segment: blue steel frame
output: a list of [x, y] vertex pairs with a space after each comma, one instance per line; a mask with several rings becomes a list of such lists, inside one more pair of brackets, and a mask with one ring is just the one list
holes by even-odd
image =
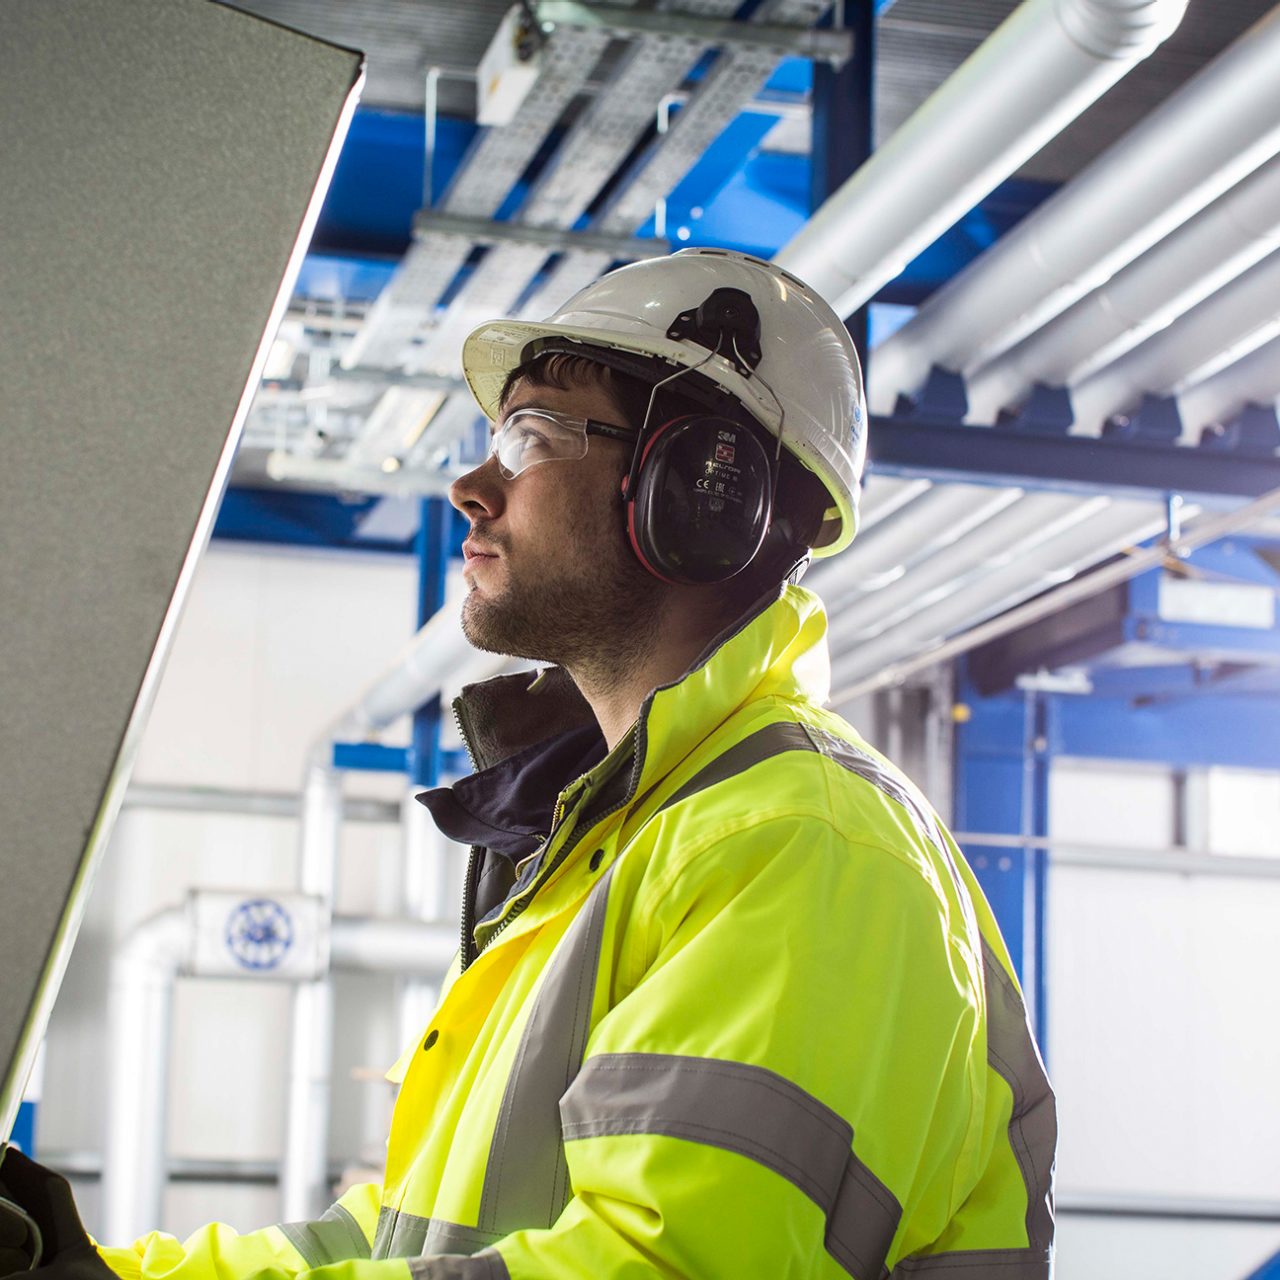
[[[422, 627], [443, 605], [454, 512], [448, 501], [442, 498], [429, 498], [422, 501], [421, 523], [417, 543], [419, 578], [418, 605], [418, 628]], [[408, 768], [410, 780], [415, 786], [432, 787], [438, 785], [441, 768], [439, 732], [441, 712], [441, 698], [437, 695], [414, 713]]]
[[[960, 662], [954, 758], [953, 820], [955, 829], [1032, 837], [1047, 835], [1048, 776], [1053, 707], [1046, 695], [1013, 693], [993, 698], [980, 697], [970, 682], [964, 662]], [[1043, 848], [1012, 849], [971, 845], [963, 850], [994, 912], [1025, 993], [1032, 1024], [1043, 1054], [1047, 1045], [1047, 993], [1045, 979], [1045, 917], [1048, 855]]]
[[29, 1157], [35, 1158], [35, 1130], [37, 1109], [35, 1101], [25, 1100], [20, 1104], [16, 1119], [8, 1141]]

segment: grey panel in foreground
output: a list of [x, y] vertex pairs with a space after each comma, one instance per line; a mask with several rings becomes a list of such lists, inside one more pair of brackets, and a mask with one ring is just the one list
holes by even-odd
[[0, 1138], [7, 1136], [81, 916], [95, 862], [105, 847], [186, 586], [207, 538], [245, 412], [297, 272], [363, 77], [363, 57], [205, 0], [9, 0], [0, 47], [0, 509], [0, 1038]]

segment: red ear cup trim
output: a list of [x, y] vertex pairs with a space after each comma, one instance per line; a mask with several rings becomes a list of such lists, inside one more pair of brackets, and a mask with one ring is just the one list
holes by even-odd
[[645, 555], [636, 533], [634, 502], [627, 502], [627, 529], [629, 541], [633, 552], [645, 570], [653, 576], [670, 585], [683, 585], [678, 581], [669, 577], [658, 570]]
[[[626, 503], [627, 527], [628, 539], [635, 555], [647, 572], [669, 585], [683, 585], [679, 580], [671, 578], [656, 568], [642, 548], [636, 529], [635, 516], [635, 493], [631, 491], [630, 481], [633, 473], [638, 478], [642, 475], [646, 461], [657, 440], [670, 429], [694, 415], [684, 415], [662, 424], [646, 441], [641, 452], [639, 463], [634, 466], [633, 471], [624, 477], [622, 483], [622, 495]], [[637, 482], [636, 493], [642, 486]]]

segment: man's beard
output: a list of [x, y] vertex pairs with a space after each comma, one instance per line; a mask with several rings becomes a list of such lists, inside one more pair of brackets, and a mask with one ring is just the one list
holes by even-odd
[[597, 553], [566, 564], [546, 566], [542, 581], [521, 580], [510, 573], [503, 591], [491, 598], [474, 589], [466, 598], [462, 612], [462, 629], [469, 642], [480, 650], [564, 666], [580, 685], [588, 682], [594, 689], [606, 689], [625, 679], [637, 658], [651, 652], [659, 629], [663, 584], [646, 571], [619, 537], [616, 526], [607, 530], [576, 530], [572, 546], [597, 549]]

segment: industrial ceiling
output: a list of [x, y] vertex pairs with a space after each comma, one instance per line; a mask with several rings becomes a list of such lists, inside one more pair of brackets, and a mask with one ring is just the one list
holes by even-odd
[[[364, 205], [400, 201], [400, 243], [357, 215], [347, 228], [341, 254], [375, 265], [373, 285], [301, 289], [245, 435], [237, 483], [383, 497], [370, 527], [411, 526], [414, 497], [438, 493], [483, 444], [483, 425], [458, 381], [460, 340], [473, 324], [501, 313], [540, 318], [614, 262], [701, 241], [773, 254], [804, 228], [811, 173], [805, 147], [811, 114], [848, 129], [849, 68], [870, 70], [875, 170], [975, 63], [1039, 0], [901, 0], [884, 4], [843, 75], [811, 76], [801, 36], [776, 33], [821, 22], [825, 0], [674, 0], [607, 6], [535, 5], [544, 33], [539, 76], [510, 124], [477, 129], [475, 70], [509, 6], [499, 0], [460, 5], [389, 0], [256, 0], [241, 7], [369, 53], [365, 112], [409, 125], [416, 196], [391, 165], [366, 171]], [[928, 304], [868, 357], [873, 409], [887, 444], [868, 485], [865, 531], [853, 550], [810, 576], [831, 607], [837, 684], [868, 680], [879, 669], [1168, 529], [1170, 508], [1162, 481], [1110, 486], [1104, 456], [1094, 487], [1058, 484], [1052, 471], [1011, 477], [995, 450], [1000, 433], [969, 433], [979, 453], [966, 471], [893, 464], [891, 418], [1140, 439], [1190, 454], [1203, 429], [1258, 462], [1254, 478], [1207, 496], [1208, 506], [1261, 492], [1274, 469], [1274, 409], [1280, 376], [1280, 77], [1274, 76], [1280, 17], [1265, 0], [1163, 0], [1175, 17], [1150, 51], [1089, 105], [1081, 103], [990, 179], [979, 203], [903, 271], [850, 304], [891, 300]], [[964, 350], [968, 310], [946, 302], [978, 279], [1016, 223], [1025, 241], [1057, 214], [1070, 239], [1073, 191], [1092, 220], [1117, 224], [1163, 182], [1180, 195], [1098, 250], [1069, 284], [1053, 276], [1033, 324], [1012, 314], [1001, 342]], [[852, 172], [858, 159], [855, 129], [822, 157]], [[997, 96], [1031, 74], [1013, 60], [989, 88]], [[774, 43], [748, 42], [751, 26], [775, 31]], [[748, 36], [716, 38], [708, 19]], [[1109, 203], [1128, 167], [1129, 193]], [[817, 50], [839, 62], [832, 35]], [[344, 162], [360, 149], [358, 120]], [[856, 207], [845, 240], [860, 237]]]

